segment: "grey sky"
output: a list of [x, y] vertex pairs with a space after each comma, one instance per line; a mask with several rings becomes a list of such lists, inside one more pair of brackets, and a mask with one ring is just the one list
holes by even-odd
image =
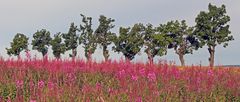
[[[5, 48], [10, 45], [9, 43], [12, 39], [16, 33], [23, 33], [30, 37], [31, 37], [34, 32], [41, 29], [45, 29], [49, 30], [53, 34], [57, 32], [67, 32], [70, 23], [74, 22], [79, 25], [80, 19], [80, 13], [93, 17], [94, 22], [93, 22], [95, 26], [98, 25], [97, 21], [98, 17], [102, 14], [108, 17], [114, 18], [116, 26], [113, 31], [117, 32], [120, 26], [125, 26], [123, 27], [131, 26], [135, 23], [151, 23], [155, 25], [161, 24], [171, 20], [180, 20], [185, 19], [189, 25], [193, 26], [195, 18], [200, 11], [207, 10], [208, 3], [212, 3], [218, 5], [225, 4], [227, 8], [227, 13], [231, 18], [230, 25], [230, 29], [235, 39], [234, 41], [230, 42], [229, 46], [225, 49], [221, 46], [217, 46], [216, 59], [216, 64], [239, 64], [240, 58], [240, 45], [239, 47], [240, 39], [239, 33], [240, 11], [239, 0], [84, 0], [17, 0], [0, 0], [0, 35], [1, 33], [0, 42], [0, 54], [5, 57], [7, 56], [6, 53]], [[208, 58], [209, 54], [206, 48], [204, 48], [197, 51], [192, 55], [188, 55], [185, 57], [188, 65], [201, 63], [205, 65], [209, 64], [208, 63]], [[161, 57], [161, 59], [174, 60], [178, 65], [179, 61], [176, 54], [171, 50], [170, 50], [167, 56]], [[142, 53], [142, 55], [136, 57], [135, 61], [142, 61], [147, 60], [146, 55]], [[103, 58], [101, 54], [102, 53], [99, 49], [93, 57], [98, 60]], [[120, 55], [113, 53], [111, 57], [112, 59], [116, 59], [120, 58]], [[83, 58], [83, 49], [79, 48], [79, 56]], [[155, 60], [160, 59], [158, 56]], [[36, 54], [36, 52], [32, 52], [32, 54]]]

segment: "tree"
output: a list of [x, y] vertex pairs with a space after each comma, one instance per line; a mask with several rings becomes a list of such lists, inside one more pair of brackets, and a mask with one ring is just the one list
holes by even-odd
[[229, 41], [234, 40], [232, 35], [230, 35], [231, 33], [229, 30], [229, 25], [227, 24], [230, 20], [230, 18], [226, 13], [226, 9], [225, 5], [223, 5], [220, 7], [214, 6], [216, 5], [209, 4], [208, 7], [208, 12], [201, 11], [198, 15], [195, 20], [196, 23], [194, 32], [200, 41], [200, 43], [201, 47], [205, 45], [209, 46], [208, 47], [208, 50], [210, 55], [209, 59], [210, 67], [212, 67], [214, 66], [214, 62], [215, 48], [217, 45], [223, 44], [223, 47], [227, 47]]
[[62, 35], [59, 31], [59, 33], [55, 34], [53, 39], [52, 39], [50, 43], [52, 47], [53, 53], [54, 56], [58, 59], [62, 58], [61, 57], [61, 54], [64, 54], [66, 50], [65, 44], [63, 43], [61, 42], [63, 42], [62, 39]]
[[113, 47], [114, 51], [123, 53], [124, 57], [125, 55], [126, 60], [130, 60], [134, 59], [135, 55], [140, 52], [140, 51], [142, 47], [144, 42], [143, 39], [144, 26], [141, 24], [136, 24], [131, 28], [126, 28], [120, 27], [119, 34], [120, 34], [118, 38], [115, 38], [114, 42], [115, 46]]
[[92, 24], [92, 19], [91, 17], [87, 17], [81, 14], [82, 18], [83, 25], [80, 25], [80, 28], [81, 34], [79, 38], [79, 44], [83, 44], [83, 47], [85, 50], [84, 49], [85, 53], [85, 57], [88, 59], [86, 60], [91, 60], [91, 57], [94, 52], [95, 52], [97, 46], [96, 39], [95, 41], [96, 37], [93, 33]]
[[78, 29], [77, 26], [74, 25], [74, 23], [71, 23], [68, 33], [63, 34], [64, 42], [65, 42], [66, 50], [72, 50], [72, 54], [69, 54], [70, 57], [75, 58], [77, 54], [78, 41], [77, 43], [79, 36], [77, 34]]
[[11, 48], [6, 48], [7, 52], [7, 53], [10, 57], [11, 55], [18, 56], [18, 58], [20, 54], [23, 50], [27, 51], [28, 49], [28, 39], [30, 39], [23, 34], [19, 33], [17, 33], [14, 38], [13, 40], [14, 41], [9, 44], [11, 44]]
[[102, 15], [101, 15], [99, 19], [99, 25], [95, 32], [96, 36], [97, 43], [101, 45], [103, 49], [103, 55], [105, 59], [105, 61], [107, 61], [110, 55], [109, 56], [109, 51], [107, 49], [108, 46], [112, 43], [114, 38], [116, 35], [116, 34], [111, 32], [110, 30], [115, 27], [114, 26], [113, 24], [110, 24], [116, 20], [109, 18], [108, 18]]
[[159, 26], [155, 28], [155, 33], [152, 35], [151, 36], [153, 46], [149, 47], [151, 48], [150, 53], [151, 51], [151, 56], [153, 56], [153, 57], [157, 55], [159, 56], [163, 56], [167, 54], [168, 47], [169, 45], [172, 41], [172, 40], [167, 34], [166, 32], [165, 34], [165, 25], [161, 24]]
[[198, 49], [199, 45], [198, 41], [194, 36], [192, 33], [193, 31], [193, 27], [188, 27], [185, 20], [182, 20], [180, 23], [177, 19], [176, 21], [171, 21], [169, 22], [165, 25], [163, 33], [167, 34], [172, 40], [169, 45], [168, 48], [172, 48], [174, 49], [176, 54], [178, 55], [182, 66], [186, 66], [185, 65], [184, 55], [188, 54], [192, 54], [194, 49]]
[[157, 46], [159, 46], [155, 43], [156, 41], [154, 38], [155, 33], [156, 35], [156, 30], [153, 26], [152, 24], [147, 24], [145, 28], [144, 37], [143, 36], [144, 42], [144, 46], [146, 47], [145, 51], [146, 55], [147, 53], [148, 59], [151, 65], [153, 63], [153, 59], [157, 54], [159, 50]]
[[35, 50], [36, 50], [42, 53], [42, 56], [45, 56], [47, 53], [48, 52], [48, 48], [50, 44], [51, 39], [50, 32], [45, 29], [41, 29], [43, 30], [37, 31], [37, 32], [33, 34], [32, 47], [33, 45], [32, 49]]
[[172, 40], [167, 34], [166, 29], [166, 25], [162, 25], [161, 23], [159, 27], [153, 27], [153, 25], [149, 24], [147, 24], [145, 28], [144, 37], [143, 36], [144, 40], [144, 44], [146, 48], [145, 51], [146, 55], [147, 53], [148, 59], [151, 65], [153, 62], [153, 58], [158, 55], [158, 56], [162, 56], [167, 54], [168, 45], [172, 42]]

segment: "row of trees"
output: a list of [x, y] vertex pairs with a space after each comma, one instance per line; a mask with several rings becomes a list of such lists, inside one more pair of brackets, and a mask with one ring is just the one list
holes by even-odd
[[[193, 53], [193, 51], [203, 47], [207, 45], [210, 56], [209, 60], [211, 68], [214, 64], [215, 46], [222, 44], [225, 48], [228, 44], [228, 40], [229, 41], [233, 40], [233, 36], [230, 34], [228, 22], [230, 21], [230, 17], [226, 14], [226, 10], [224, 4], [220, 7], [214, 6], [216, 5], [209, 4], [208, 11], [201, 11], [197, 16], [195, 20], [196, 24], [195, 26], [191, 27], [187, 25], [185, 20], [179, 21], [170, 21], [165, 24], [161, 24], [155, 27], [151, 24], [143, 25], [145, 24], [138, 23], [130, 27], [120, 27], [118, 37], [116, 33], [111, 32], [111, 29], [115, 27], [113, 24], [115, 20], [101, 15], [99, 19], [99, 24], [97, 29], [93, 30], [92, 25], [92, 17], [87, 17], [81, 14], [82, 21], [79, 27], [72, 23], [71, 24], [68, 33], [56, 33], [52, 39], [50, 32], [44, 29], [40, 30], [33, 34], [32, 49], [41, 52], [44, 57], [47, 53], [50, 45], [54, 53], [53, 54], [56, 58], [60, 58], [66, 51], [71, 50], [72, 52], [69, 56], [74, 58], [77, 54], [77, 48], [80, 44], [84, 49], [87, 60], [91, 60], [91, 56], [96, 50], [97, 46], [101, 46], [105, 60], [109, 60], [108, 59], [110, 55], [108, 49], [111, 44], [115, 44], [112, 46], [112, 50], [116, 52], [120, 52], [124, 55], [126, 59], [130, 60], [134, 59], [135, 55], [144, 47], [150, 63], [153, 63], [153, 58], [156, 56], [161, 56], [166, 55], [168, 49], [174, 49], [176, 53], [179, 57], [182, 66], [185, 66], [184, 55]], [[24, 50], [28, 50], [28, 38], [23, 34], [18, 33], [16, 35], [11, 43], [11, 48], [6, 48], [8, 55], [14, 55], [19, 56], [20, 52]]]

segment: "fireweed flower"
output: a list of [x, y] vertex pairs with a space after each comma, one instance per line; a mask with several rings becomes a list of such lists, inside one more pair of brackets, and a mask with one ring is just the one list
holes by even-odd
[[108, 91], [110, 94], [113, 93], [113, 89], [112, 88], [108, 88]]
[[99, 82], [95, 84], [97, 85], [95, 86], [97, 90], [100, 90], [102, 86]]
[[139, 80], [138, 79], [138, 76], [136, 75], [131, 75], [131, 79], [135, 81]]
[[76, 78], [76, 76], [72, 73], [68, 73], [67, 76], [69, 82], [73, 82]]
[[43, 88], [45, 83], [44, 84], [44, 80], [43, 82], [42, 80], [38, 82], [38, 86], [39, 88]]
[[135, 102], [142, 102], [142, 97], [137, 97]]
[[149, 74], [148, 72], [147, 78], [151, 81], [155, 81], [156, 80], [156, 76], [154, 72], [150, 72]]
[[144, 76], [146, 71], [145, 70], [144, 68], [143, 68], [139, 70], [139, 73], [143, 76]]
[[38, 102], [35, 100], [30, 100], [30, 102]]
[[125, 70], [123, 68], [122, 70], [118, 72], [118, 73], [119, 78], [123, 78], [121, 77], [125, 76]]
[[34, 83], [33, 81], [30, 81], [29, 84], [31, 88], [33, 88], [35, 84]]
[[213, 71], [212, 70], [208, 70], [207, 74], [209, 75], [207, 76], [213, 76]]
[[29, 50], [27, 50], [26, 52], [25, 50], [26, 56], [28, 60], [31, 59], [31, 55]]
[[51, 91], [54, 87], [55, 86], [53, 82], [48, 82], [48, 87]]
[[17, 88], [22, 88], [24, 83], [22, 80], [17, 80], [16, 83]]

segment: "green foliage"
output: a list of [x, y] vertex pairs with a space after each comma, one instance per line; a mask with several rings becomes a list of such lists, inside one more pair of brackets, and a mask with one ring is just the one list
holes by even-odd
[[122, 52], [126, 59], [130, 60], [134, 59], [135, 55], [140, 52], [141, 49], [144, 43], [143, 38], [144, 28], [143, 24], [136, 24], [131, 28], [126, 28], [120, 27], [119, 34], [120, 34], [118, 38], [114, 38], [116, 39], [114, 42], [115, 46], [112, 48], [117, 52]]
[[29, 37], [28, 39], [24, 34], [17, 33], [14, 38], [13, 41], [12, 43], [11, 41], [11, 48], [6, 48], [7, 52], [7, 54], [11, 56], [12, 55], [19, 56], [20, 55], [20, 51], [21, 52], [24, 50], [28, 50], [28, 41]]
[[169, 45], [173, 40], [170, 36], [169, 37], [166, 29], [166, 26], [162, 24], [160, 24], [160, 26], [156, 28], [156, 32], [153, 36], [152, 34], [155, 45], [158, 45], [154, 48], [158, 51], [157, 52], [156, 54], [160, 56], [166, 55], [167, 54], [167, 50]]
[[43, 57], [44, 56], [47, 54], [49, 45], [50, 45], [51, 38], [50, 36], [50, 32], [45, 29], [41, 29], [43, 30], [38, 31], [33, 35], [32, 46], [33, 46], [32, 49], [35, 50], [36, 50], [42, 53]]
[[80, 25], [80, 28], [81, 34], [79, 38], [79, 44], [83, 44], [84, 52], [85, 50], [85, 55], [88, 60], [91, 59], [91, 55], [95, 52], [97, 46], [96, 39], [95, 41], [96, 37], [93, 33], [92, 24], [92, 19], [91, 17], [87, 17], [81, 14], [82, 18], [83, 25]]
[[188, 54], [193, 52], [193, 49], [197, 49], [199, 44], [198, 43], [197, 39], [196, 39], [192, 33], [193, 32], [193, 28], [192, 27], [188, 27], [185, 20], [182, 20], [180, 23], [177, 19], [176, 21], [171, 21], [166, 24], [166, 28], [165, 28], [167, 35], [171, 37], [173, 39], [172, 41], [168, 47], [170, 48], [174, 48], [174, 50], [175, 50], [177, 54], [181, 54], [183, 55]]
[[225, 5], [220, 6], [222, 7], [217, 7], [211, 4], [209, 4], [208, 9], [209, 11], [207, 12], [201, 11], [199, 15], [197, 16], [195, 20], [196, 22], [196, 26], [195, 33], [198, 37], [201, 42], [202, 47], [203, 46], [206, 44], [209, 46], [215, 46], [218, 44], [225, 44], [222, 46], [226, 47], [228, 45], [227, 42], [233, 40], [233, 36], [229, 35], [231, 33], [229, 30], [229, 25], [226, 24], [230, 21], [230, 17], [227, 15], [226, 14], [226, 10]]
[[66, 48], [66, 50], [72, 50], [72, 54], [69, 55], [69, 56], [74, 58], [77, 54], [77, 51], [76, 50], [78, 46], [78, 41], [77, 43], [79, 36], [77, 34], [78, 29], [77, 26], [74, 25], [74, 23], [71, 23], [68, 33], [64, 34], [63, 35], [64, 40]]
[[103, 48], [103, 54], [105, 58], [105, 60], [107, 60], [109, 56], [109, 51], [107, 49], [108, 46], [113, 42], [114, 38], [116, 35], [116, 34], [111, 32], [110, 30], [115, 27], [114, 26], [114, 25], [110, 23], [112, 23], [116, 20], [110, 18], [104, 17], [106, 16], [101, 15], [99, 19], [99, 25], [95, 32], [96, 36], [96, 40], [98, 44], [100, 44]]
[[192, 54], [193, 50], [196, 49], [196, 51], [199, 47], [199, 43], [195, 36], [192, 34], [193, 30], [193, 27], [188, 27], [185, 20], [182, 20], [180, 23], [177, 19], [176, 21], [171, 21], [166, 23], [168, 24], [163, 25], [164, 27], [162, 31], [163, 33], [167, 35], [172, 39], [169, 45], [168, 44], [168, 48], [173, 48], [175, 50], [176, 54], [178, 54], [182, 65], [184, 66], [185, 64], [183, 56], [186, 54]]
[[153, 59], [158, 53], [160, 51], [157, 43], [156, 43], [157, 41], [154, 37], [157, 32], [156, 28], [154, 28], [152, 24], [147, 24], [145, 28], [144, 37], [143, 36], [144, 42], [144, 46], [146, 47], [145, 52], [148, 56], [149, 61], [152, 62], [153, 62]]
[[0, 83], [0, 93], [1, 101], [4, 101], [2, 100], [7, 101], [14, 100], [16, 98], [17, 94], [17, 89], [14, 84], [10, 83], [6, 83], [4, 84]]
[[232, 35], [230, 35], [231, 33], [229, 30], [229, 25], [227, 24], [230, 20], [230, 18], [227, 14], [226, 16], [226, 10], [225, 5], [223, 5], [220, 7], [214, 6], [216, 5], [209, 4], [208, 9], [209, 11], [207, 12], [201, 11], [199, 15], [197, 16], [195, 20], [196, 24], [195, 28], [196, 28], [194, 32], [200, 41], [200, 47], [206, 45], [208, 46], [208, 50], [210, 54], [210, 59], [209, 57], [210, 65], [211, 66], [213, 66], [214, 62], [214, 58], [215, 48], [218, 44], [223, 44], [223, 48], [227, 46], [229, 41], [234, 40]]
[[53, 39], [52, 39], [50, 44], [51, 44], [53, 52], [53, 54], [56, 58], [60, 58], [62, 53], [63, 54], [64, 54], [66, 50], [65, 44], [63, 43], [61, 42], [63, 42], [62, 39], [62, 35], [59, 31], [59, 33], [55, 34]]

